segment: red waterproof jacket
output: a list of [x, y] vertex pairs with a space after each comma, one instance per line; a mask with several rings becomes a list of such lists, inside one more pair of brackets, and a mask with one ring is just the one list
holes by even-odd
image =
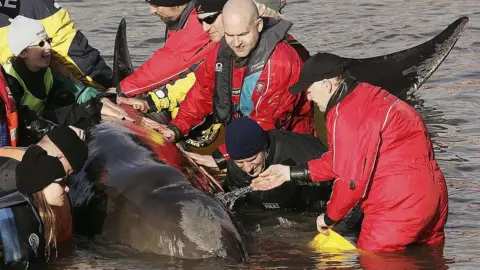
[[[288, 90], [299, 78], [302, 61], [293, 47], [286, 42], [279, 42], [274, 50], [260, 76], [251, 97], [254, 108], [249, 117], [255, 120], [266, 130], [276, 129], [276, 123], [280, 123], [284, 128], [300, 133], [313, 134], [313, 121], [311, 105], [307, 100], [305, 95], [291, 95]], [[215, 86], [215, 75], [217, 56], [220, 46], [220, 41], [207, 57], [204, 64], [195, 73], [197, 80], [195, 84], [187, 94], [185, 99], [182, 103], [176, 118], [171, 121], [171, 125], [176, 126], [183, 135], [187, 135], [191, 128], [201, 123], [205, 117], [213, 112], [213, 98]], [[242, 85], [247, 67], [234, 67], [232, 78], [232, 104], [239, 104]]]
[[152, 57], [148, 60], [137, 70], [132, 74], [120, 82], [120, 88], [126, 96], [131, 97], [153, 90], [179, 78], [184, 74], [194, 71], [198, 63], [201, 63], [204, 58], [213, 46], [208, 33], [203, 31], [202, 25], [197, 21], [197, 13], [194, 8], [190, 13], [186, 23], [182, 29], [178, 31], [169, 31], [167, 40], [162, 48], [157, 50]]
[[[360, 248], [376, 251], [381, 250], [387, 251], [396, 249], [395, 245], [402, 246], [409, 243], [418, 242], [415, 238], [429, 230], [429, 235], [423, 239], [431, 244], [444, 242], [443, 227], [446, 221], [447, 205], [447, 191], [444, 177], [437, 164], [428, 132], [420, 115], [410, 106], [384, 90], [366, 83], [360, 83], [353, 91], [327, 112], [326, 120], [329, 146], [331, 150], [319, 159], [308, 162], [312, 181], [321, 181], [336, 178], [326, 214], [331, 220], [340, 221], [359, 201], [365, 216], [358, 244]], [[383, 243], [378, 247], [374, 246]]]

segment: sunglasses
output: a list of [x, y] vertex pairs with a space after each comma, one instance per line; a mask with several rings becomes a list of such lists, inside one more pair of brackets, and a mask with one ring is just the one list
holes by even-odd
[[213, 24], [221, 13], [222, 12], [218, 12], [203, 18], [197, 18], [200, 24], [203, 25], [204, 22], [209, 25]]
[[43, 48], [44, 47], [46, 43], [51, 44], [52, 40], [52, 38], [48, 38], [46, 39], [41, 41], [36, 45], [29, 46], [29, 47], [33, 47], [38, 46]]
[[63, 177], [65, 178], [55, 180], [53, 183], [59, 184], [62, 188], [64, 188], [69, 184], [68, 177]]

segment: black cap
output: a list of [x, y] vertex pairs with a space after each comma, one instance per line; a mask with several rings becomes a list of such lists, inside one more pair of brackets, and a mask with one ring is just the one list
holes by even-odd
[[63, 154], [70, 164], [72, 168], [74, 173], [78, 173], [84, 165], [88, 157], [88, 147], [86, 143], [78, 137], [74, 130], [68, 127], [58, 127], [53, 129], [46, 134], [53, 144], [55, 144]]
[[264, 150], [267, 143], [268, 134], [261, 127], [256, 121], [248, 117], [245, 117], [236, 119], [226, 126], [225, 135], [225, 142], [227, 151], [230, 158], [234, 160], [239, 160], [252, 157]]
[[183, 5], [191, 1], [189, 0], [146, 0], [149, 4], [157, 6], [162, 6], [166, 7], [179, 6]]
[[220, 12], [222, 11], [224, 6], [228, 0], [197, 0], [195, 6], [198, 14], [208, 13], [215, 12]]
[[16, 184], [19, 191], [25, 194], [32, 194], [40, 191], [47, 186], [51, 184], [54, 180], [65, 177], [66, 174], [62, 164], [57, 157], [49, 156], [44, 149], [37, 145], [31, 145], [24, 154], [21, 162], [15, 167], [16, 175]]
[[289, 91], [293, 94], [297, 94], [308, 89], [313, 83], [326, 79], [330, 79], [342, 75], [347, 69], [347, 64], [346, 60], [339, 56], [333, 54], [327, 53], [317, 53], [306, 61], [302, 67], [300, 75], [299, 81], [290, 87]]

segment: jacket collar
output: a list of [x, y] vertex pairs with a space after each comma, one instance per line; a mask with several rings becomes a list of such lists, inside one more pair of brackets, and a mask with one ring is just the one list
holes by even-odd
[[326, 108], [325, 117], [326, 117], [331, 108], [332, 108], [341, 101], [355, 89], [358, 84], [356, 78], [349, 76], [347, 78], [340, 83], [340, 85], [330, 99], [328, 103]]
[[178, 31], [184, 28], [191, 14], [196, 16], [196, 11], [194, 15], [191, 13], [195, 11], [195, 0], [193, 0], [188, 3], [176, 22], [171, 23], [173, 24], [166, 25], [165, 38], [166, 41], [168, 38], [168, 32], [171, 31]]

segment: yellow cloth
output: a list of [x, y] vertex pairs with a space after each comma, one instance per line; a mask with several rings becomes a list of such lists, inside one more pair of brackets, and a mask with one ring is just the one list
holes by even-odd
[[[179, 79], [172, 83], [166, 85], [168, 92], [167, 96], [163, 98], [159, 98], [155, 90], [148, 93], [148, 94], [152, 99], [158, 111], [162, 111], [167, 110], [172, 112], [172, 118], [176, 117], [180, 103], [184, 100], [186, 95], [193, 85], [195, 84], [196, 78], [194, 73], [190, 71], [185, 78]], [[161, 89], [156, 91], [162, 91]]]
[[44, 76], [44, 82], [45, 86], [46, 94], [44, 99], [40, 99], [34, 96], [29, 90], [26, 86], [23, 80], [15, 70], [12, 65], [10, 61], [6, 61], [8, 62], [3, 66], [6, 73], [15, 78], [20, 84], [24, 90], [24, 94], [21, 101], [22, 105], [26, 105], [32, 110], [38, 113], [42, 112], [44, 110], [46, 103], [48, 94], [52, 88], [54, 80], [53, 79], [52, 73], [50, 68], [47, 69]]

